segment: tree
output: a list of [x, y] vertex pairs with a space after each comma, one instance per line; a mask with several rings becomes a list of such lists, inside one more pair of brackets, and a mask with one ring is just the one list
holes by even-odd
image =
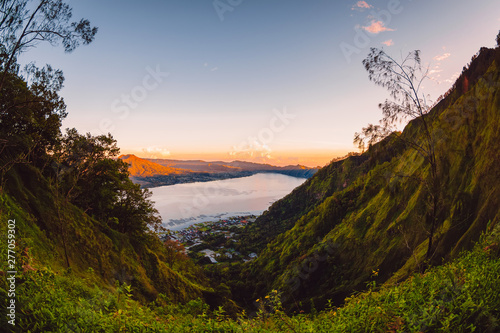
[[164, 230], [161, 225], [162, 221], [157, 210], [154, 207], [154, 203], [149, 199], [153, 193], [147, 189], [141, 189], [139, 184], [134, 184], [129, 178], [121, 184], [118, 194], [117, 200], [109, 211], [108, 219], [113, 218], [117, 218], [117, 224], [114, 228], [122, 233], [126, 233], [138, 238], [147, 234], [151, 229], [157, 232]]
[[[99, 175], [100, 162], [115, 158], [119, 152], [116, 142], [110, 134], [106, 135], [92, 136], [89, 132], [85, 135], [79, 134], [75, 128], [66, 130], [66, 135], [60, 140], [60, 144], [52, 154], [58, 163], [59, 168], [58, 175], [64, 185], [62, 189], [64, 195], [72, 201], [77, 201], [82, 200], [81, 207], [87, 210], [87, 207], [84, 207], [83, 202], [89, 198], [86, 198], [87, 192], [82, 198], [82, 188], [90, 186], [89, 182], [93, 176]], [[122, 168], [121, 172], [126, 172], [126, 168]]]
[[496, 42], [498, 47], [500, 47], [500, 30], [498, 34], [496, 37]]
[[21, 53], [41, 42], [47, 42], [55, 46], [61, 44], [66, 52], [71, 52], [81, 44], [88, 44], [93, 41], [98, 29], [90, 26], [90, 22], [86, 19], [71, 22], [72, 8], [61, 0], [39, 0], [38, 4], [31, 4], [29, 0], [3, 0], [0, 4], [0, 47], [1, 65], [0, 90], [1, 90], [8, 72], [17, 72], [18, 68], [16, 60]]
[[363, 64], [368, 73], [370, 80], [376, 84], [385, 88], [389, 91], [392, 100], [387, 99], [384, 103], [378, 104], [384, 116], [380, 121], [380, 125], [371, 124], [363, 129], [361, 133], [356, 133], [354, 141], [360, 148], [364, 148], [366, 141], [370, 145], [380, 140], [392, 132], [397, 124], [406, 121], [415, 119], [419, 124], [419, 134], [412, 138], [397, 136], [406, 144], [416, 150], [429, 166], [430, 174], [427, 179], [420, 179], [425, 185], [429, 209], [426, 215], [426, 221], [429, 227], [428, 238], [427, 259], [431, 259], [433, 252], [433, 240], [438, 222], [437, 217], [440, 199], [440, 188], [435, 143], [428, 114], [430, 109], [427, 105], [425, 96], [420, 91], [422, 83], [427, 77], [428, 70], [422, 68], [420, 54], [418, 50], [411, 52], [399, 62], [380, 49], [371, 48], [369, 55], [363, 60]]
[[40, 167], [49, 160], [47, 156], [47, 151], [52, 149], [58, 142], [61, 135], [60, 130], [61, 123], [66, 115], [66, 106], [63, 100], [58, 94], [64, 80], [61, 71], [54, 70], [49, 66], [40, 69], [31, 65], [27, 67], [30, 84], [26, 83], [24, 79], [9, 72], [0, 96], [0, 180], [2, 180], [5, 173], [16, 164], [29, 162]]
[[58, 93], [64, 81], [63, 73], [49, 66], [38, 68], [32, 64], [25, 67], [26, 78], [19, 76], [19, 66], [16, 62], [18, 55], [41, 42], [48, 42], [53, 45], [62, 44], [66, 52], [72, 52], [78, 45], [91, 43], [98, 29], [90, 26], [89, 20], [82, 19], [71, 23], [72, 9], [61, 0], [1, 0], [0, 5], [0, 152], [0, 181], [3, 181], [5, 173], [16, 164], [30, 162], [39, 166], [40, 162], [48, 163], [46, 152], [54, 147], [61, 136], [60, 129], [62, 120], [66, 115], [66, 105]]
[[169, 265], [172, 268], [175, 262], [184, 261], [188, 259], [185, 248], [179, 241], [171, 239], [166, 239], [163, 243], [165, 249], [165, 253], [166, 261]]
[[148, 232], [148, 228], [161, 229], [161, 219], [150, 198], [151, 192], [146, 189], [141, 189], [139, 185], [134, 183], [129, 179], [128, 164], [117, 158], [119, 151], [115, 140], [110, 134], [106, 135], [93, 136], [89, 133], [85, 135], [79, 134], [76, 129], [68, 129], [59, 146], [52, 154], [56, 162], [53, 166], [59, 182], [61, 191], [66, 199], [82, 209], [87, 213], [118, 231], [139, 237], [144, 235]]

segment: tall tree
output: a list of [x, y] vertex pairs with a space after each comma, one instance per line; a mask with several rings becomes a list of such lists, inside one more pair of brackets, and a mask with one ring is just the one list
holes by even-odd
[[63, 100], [58, 94], [64, 80], [61, 71], [55, 70], [48, 66], [41, 69], [31, 66], [28, 71], [30, 84], [27, 84], [22, 78], [9, 72], [0, 95], [0, 152], [0, 182], [7, 171], [16, 164], [30, 162], [40, 167], [47, 161], [47, 152], [57, 144], [61, 135], [60, 130], [61, 123], [66, 115], [66, 106]]
[[438, 212], [441, 193], [438, 174], [438, 162], [436, 154], [435, 139], [432, 132], [428, 114], [430, 109], [427, 105], [425, 96], [421, 92], [422, 82], [427, 78], [428, 70], [422, 68], [420, 54], [418, 50], [411, 52], [399, 62], [387, 54], [383, 49], [372, 48], [368, 56], [363, 60], [363, 64], [368, 73], [369, 79], [376, 84], [387, 89], [392, 99], [379, 104], [379, 108], [382, 110], [383, 116], [378, 125], [369, 124], [361, 133], [356, 133], [354, 141], [360, 148], [364, 148], [366, 143], [370, 145], [390, 134], [398, 123], [415, 119], [419, 124], [420, 133], [413, 138], [404, 138], [399, 134], [399, 138], [419, 153], [429, 165], [430, 175], [425, 179], [420, 179], [424, 184], [427, 191], [428, 210], [426, 216], [426, 220], [428, 227], [428, 240], [427, 259], [432, 258], [434, 236], [438, 222]]
[[72, 9], [61, 0], [0, 0], [0, 150], [2, 154], [0, 161], [0, 179], [14, 164], [37, 160], [43, 160], [46, 156], [45, 152], [55, 144], [60, 136], [60, 127], [62, 119], [66, 116], [66, 107], [62, 98], [57, 95], [62, 86], [64, 79], [61, 71], [53, 69], [49, 65], [40, 69], [31, 64], [26, 67], [26, 79], [18, 76], [19, 66], [16, 58], [23, 52], [41, 42], [47, 42], [53, 45], [62, 44], [66, 52], [72, 52], [78, 45], [91, 43], [98, 29], [90, 26], [88, 19], [71, 22]]
[[141, 189], [139, 185], [134, 183], [129, 179], [128, 164], [115, 157], [120, 153], [112, 134], [96, 136], [90, 134], [82, 135], [74, 129], [68, 129], [66, 135], [62, 138], [60, 146], [54, 151], [53, 156], [56, 161], [53, 166], [60, 182], [60, 189], [66, 199], [97, 219], [108, 224], [112, 229], [139, 237], [146, 235], [149, 228], [161, 230], [161, 219], [150, 198], [152, 193], [146, 189]]
[[88, 44], [92, 42], [97, 32], [97, 27], [92, 27], [87, 19], [82, 19], [78, 21], [70, 21], [72, 17], [72, 10], [70, 6], [61, 0], [40, 0], [34, 3], [29, 0], [1, 0], [0, 5], [0, 48], [1, 62], [0, 91], [3, 86], [7, 72], [15, 72], [18, 68], [16, 64], [17, 57], [23, 52], [41, 42], [47, 42], [53, 45], [62, 45], [66, 52], [71, 52], [81, 44]]

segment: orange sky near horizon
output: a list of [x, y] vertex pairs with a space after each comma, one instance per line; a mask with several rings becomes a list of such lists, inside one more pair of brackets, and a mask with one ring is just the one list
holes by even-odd
[[[191, 159], [231, 161], [239, 160], [280, 165], [322, 166], [357, 149], [353, 142], [354, 135], [369, 124], [377, 124], [382, 115], [378, 105], [390, 96], [387, 90], [371, 82], [362, 62], [372, 47], [382, 48], [401, 61], [408, 52], [421, 50], [423, 68], [429, 69], [421, 91], [431, 104], [450, 88], [472, 56], [483, 47], [495, 47], [500, 20], [500, 0], [482, 0], [480, 6], [475, 2], [444, 0], [401, 1], [383, 0], [319, 1], [315, 3], [297, 0], [249, 1], [226, 12], [223, 20], [210, 1], [107, 1], [87, 0], [71, 2], [75, 15], [87, 18], [99, 28], [95, 41], [68, 54], [44, 42], [19, 57], [21, 67], [34, 61], [39, 65], [52, 64], [64, 72], [65, 80], [61, 95], [68, 106], [63, 128], [75, 128], [81, 133], [96, 135], [111, 133], [123, 153], [145, 158]], [[457, 25], [457, 17], [468, 24]]]
[[269, 164], [279, 166], [296, 165], [298, 164], [309, 167], [322, 167], [328, 164], [335, 158], [344, 156], [348, 153], [357, 150], [353, 148], [352, 150], [320, 150], [298, 151], [276, 151], [269, 154], [261, 154], [265, 156], [254, 154], [250, 155], [248, 154], [232, 155], [227, 152], [165, 152], [151, 151], [123, 149], [121, 153], [125, 155], [132, 154], [141, 158], [163, 159], [184, 160], [201, 160], [209, 162], [214, 161], [220, 161], [229, 162], [237, 160], [251, 162]]

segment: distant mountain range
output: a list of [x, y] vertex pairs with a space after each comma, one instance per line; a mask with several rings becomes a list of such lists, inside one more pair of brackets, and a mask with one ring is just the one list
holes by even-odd
[[257, 173], [278, 173], [301, 178], [308, 178], [315, 174], [319, 168], [311, 168], [300, 165], [291, 165], [282, 167], [258, 163], [239, 161], [225, 162], [221, 161], [209, 162], [198, 160], [147, 159], [140, 158], [134, 155], [121, 155], [119, 158], [130, 165], [129, 170], [131, 179], [145, 188], [183, 183], [217, 180], [250, 176]]

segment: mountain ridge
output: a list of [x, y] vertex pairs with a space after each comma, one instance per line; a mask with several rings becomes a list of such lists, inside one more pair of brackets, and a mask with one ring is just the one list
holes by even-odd
[[[188, 166], [194, 165], [198, 166], [201, 170], [196, 170], [191, 167], [189, 170], [198, 171], [209, 172], [210, 166], [222, 167], [232, 169], [237, 169], [242, 171], [273, 170], [302, 170], [309, 169], [313, 170], [321, 168], [319, 167], [309, 167], [298, 164], [294, 165], [278, 166], [266, 163], [260, 163], [237, 160], [228, 162], [222, 161], [187, 160], [163, 159], [159, 159], [145, 158], [145, 160], [165, 166], [173, 166], [182, 169], [188, 169]], [[202, 169], [206, 166], [209, 169]]]
[[[0, 131], [4, 143], [19, 137], [24, 140], [3, 148], [0, 161], [0, 215], [6, 223], [0, 223], [2, 247], [16, 252], [15, 299], [8, 295], [13, 288], [6, 278], [0, 285], [1, 313], [4, 319], [9, 315], [7, 302], [16, 304], [16, 331], [147, 331], [170, 332], [215, 331], [295, 332], [370, 331], [499, 331], [500, 159], [500, 49], [481, 50], [447, 95], [428, 115], [432, 131], [438, 138], [436, 145], [440, 158], [443, 199], [439, 213], [440, 221], [435, 237], [435, 257], [425, 261], [428, 237], [425, 222], [426, 203], [424, 186], [415, 178], [429, 173], [423, 158], [406, 146], [401, 138], [419, 139], [419, 121], [411, 121], [402, 133], [394, 133], [364, 152], [330, 163], [283, 199], [276, 202], [256, 221], [244, 227], [247, 235], [231, 246], [255, 249], [259, 256], [246, 264], [221, 261], [203, 269], [186, 255], [182, 245], [170, 239], [163, 242], [149, 229], [134, 231], [142, 212], [128, 208], [148, 208], [148, 191], [130, 182], [126, 163], [114, 159], [115, 143], [111, 136], [82, 136], [70, 131], [63, 139], [64, 154], [24, 154], [26, 145], [33, 143], [31, 130], [9, 136]], [[12, 274], [4, 260], [0, 275]], [[91, 147], [103, 149], [110, 154], [92, 154]], [[33, 117], [15, 120], [32, 126]], [[84, 201], [74, 200], [73, 191], [79, 191]], [[10, 103], [9, 96], [0, 94], [0, 100]], [[154, 215], [141, 221], [154, 223]], [[6, 82], [21, 80], [9, 75]], [[102, 208], [111, 215], [102, 215], [97, 208]], [[243, 307], [256, 317], [246, 316]], [[30, 108], [20, 108], [29, 115]]]
[[282, 290], [285, 305], [298, 311], [297, 304], [313, 303], [324, 307], [328, 298], [340, 305], [353, 291], [365, 289], [367, 282], [373, 279], [373, 272], [377, 272], [376, 283], [394, 283], [404, 280], [411, 273], [453, 258], [476, 242], [489, 225], [494, 226], [499, 220], [500, 175], [498, 155], [500, 138], [500, 48], [490, 49], [483, 48], [474, 58], [447, 94], [427, 115], [439, 154], [440, 190], [443, 196], [438, 214], [440, 222], [435, 235], [432, 260], [425, 261], [429, 233], [424, 218], [427, 210], [425, 183], [417, 180], [428, 176], [429, 167], [418, 153], [404, 143], [410, 140], [421, 140], [418, 118], [408, 123], [402, 133], [393, 133], [361, 155], [334, 162], [326, 166], [287, 196], [275, 203], [249, 227], [239, 244], [259, 253], [259, 258], [240, 267], [242, 274], [234, 278], [232, 289], [242, 303], [259, 298], [273, 290]]
[[220, 161], [210, 162], [199, 160], [148, 159], [144, 159], [131, 154], [118, 156], [118, 158], [129, 164], [129, 171], [131, 179], [135, 182], [146, 188], [184, 183], [201, 182], [243, 177], [250, 176], [257, 173], [278, 173], [300, 178], [310, 178], [319, 168], [310, 168], [300, 165], [291, 165], [282, 167], [251, 162], [240, 161], [224, 162]]
[[136, 177], [149, 177], [158, 175], [162, 175], [181, 174], [189, 172], [188, 170], [183, 170], [166, 166], [151, 162], [147, 160], [138, 157], [132, 154], [125, 155], [121, 155], [117, 158], [129, 164], [129, 172], [131, 176]]

